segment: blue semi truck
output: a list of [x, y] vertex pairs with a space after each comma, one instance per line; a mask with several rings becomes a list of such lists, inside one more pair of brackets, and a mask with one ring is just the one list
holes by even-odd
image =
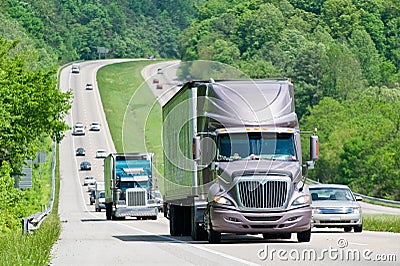
[[106, 211], [106, 216], [107, 220], [123, 219], [126, 217], [136, 217], [139, 219], [151, 219], [156, 220], [158, 213], [158, 206], [152, 198], [153, 182], [153, 153], [111, 153], [104, 160], [105, 203]]

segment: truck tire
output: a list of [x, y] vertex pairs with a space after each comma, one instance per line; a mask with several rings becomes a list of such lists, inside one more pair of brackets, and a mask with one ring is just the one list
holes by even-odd
[[214, 231], [212, 226], [211, 219], [209, 222], [209, 227], [207, 231], [208, 233], [208, 242], [211, 244], [217, 244], [221, 242], [221, 233], [219, 232]]
[[111, 220], [112, 218], [112, 204], [108, 203], [104, 204], [106, 205], [106, 220]]
[[181, 223], [183, 224], [182, 235], [183, 236], [191, 236], [192, 228], [192, 221], [191, 217], [192, 207], [190, 206], [180, 206], [177, 208], [179, 208], [181, 215], [178, 217], [181, 217]]
[[191, 236], [194, 241], [200, 241], [207, 240], [207, 232], [205, 228], [200, 224], [196, 221], [195, 212], [195, 207], [192, 207], [191, 210]]
[[180, 236], [182, 233], [182, 229], [183, 225], [180, 219], [179, 218], [179, 211], [177, 206], [171, 204], [169, 210], [170, 214], [169, 212], [170, 220], [169, 218], [170, 235], [173, 236]]
[[302, 232], [297, 233], [297, 236], [298, 242], [310, 242], [311, 236], [311, 228], [307, 230]]

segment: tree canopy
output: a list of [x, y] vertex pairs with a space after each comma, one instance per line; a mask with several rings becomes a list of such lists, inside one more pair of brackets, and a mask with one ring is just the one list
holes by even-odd
[[[98, 58], [97, 47], [109, 48], [107, 58], [143, 57], [150, 55], [167, 58], [179, 58], [185, 61], [198, 60], [212, 60], [227, 64], [240, 70], [253, 78], [285, 77], [291, 78], [295, 86], [296, 111], [301, 121], [301, 129], [307, 131], [317, 127], [320, 137], [321, 158], [311, 176], [324, 182], [334, 182], [350, 184], [353, 190], [370, 195], [400, 200], [397, 158], [399, 155], [399, 125], [400, 15], [400, 5], [398, 0], [281, 0], [168, 0], [122, 1], [28, 0], [8, 0], [0, 3], [0, 18], [3, 22], [0, 26], [0, 33], [7, 41], [1, 47], [3, 62], [0, 78], [4, 89], [4, 103], [0, 107], [0, 133], [6, 133], [0, 140], [1, 156], [5, 157], [14, 152], [23, 154], [32, 142], [32, 138], [24, 139], [25, 134], [48, 134], [61, 131], [62, 126], [58, 116], [65, 111], [66, 96], [51, 91], [52, 67], [73, 60], [86, 60]], [[40, 101], [44, 97], [53, 97], [53, 102]], [[37, 125], [41, 121], [46, 121], [37, 128], [29, 125]], [[33, 55], [38, 55], [34, 60], [25, 60]], [[12, 63], [13, 68], [7, 69], [4, 65]], [[11, 110], [15, 103], [23, 106]], [[26, 119], [33, 111], [36, 115]], [[17, 46], [14, 40], [20, 40]]]

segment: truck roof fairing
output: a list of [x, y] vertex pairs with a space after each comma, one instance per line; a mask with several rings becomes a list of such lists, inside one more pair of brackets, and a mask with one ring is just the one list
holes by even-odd
[[[204, 98], [204, 103], [203, 108], [199, 108], [203, 113], [198, 115], [205, 116], [210, 118], [210, 126], [217, 128], [222, 126], [226, 128], [231, 127], [271, 125], [277, 126], [292, 127], [298, 126], [297, 121], [297, 116], [294, 109], [294, 93], [293, 86], [289, 81], [275, 80], [265, 80], [261, 81], [229, 81], [210, 83], [207, 84]], [[198, 104], [203, 104], [201, 100], [198, 100]]]

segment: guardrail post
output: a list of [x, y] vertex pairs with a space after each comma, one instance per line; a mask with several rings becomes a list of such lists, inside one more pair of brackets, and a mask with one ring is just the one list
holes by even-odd
[[22, 218], [22, 231], [24, 236], [28, 231], [28, 220], [29, 222], [28, 218]]

